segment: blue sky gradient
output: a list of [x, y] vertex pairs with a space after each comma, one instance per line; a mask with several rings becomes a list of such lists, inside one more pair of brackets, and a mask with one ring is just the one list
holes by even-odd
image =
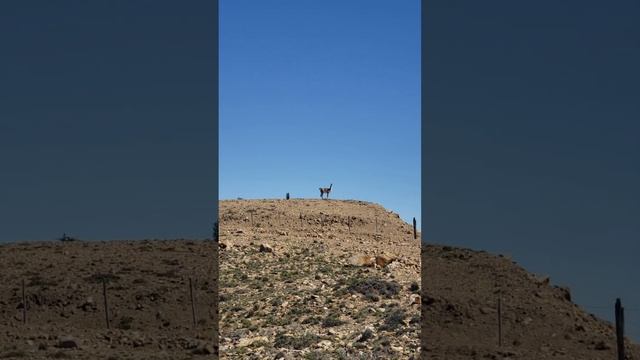
[[288, 191], [292, 197], [319, 198], [319, 187], [333, 186], [331, 197], [337, 199], [359, 199], [378, 203], [400, 214], [405, 221], [420, 217], [420, 1], [305, 1], [285, 0], [270, 2], [221, 0], [220, 9], [220, 198], [283, 198]]
[[425, 116], [423, 141], [426, 154], [423, 170], [425, 239], [429, 242], [450, 244], [511, 255], [529, 271], [550, 275], [553, 283], [570, 286], [575, 301], [601, 317], [612, 319], [615, 297], [621, 297], [627, 309], [627, 331], [636, 339], [640, 339], [640, 284], [637, 280], [640, 230], [640, 100], [640, 27], [640, 3], [636, 1], [541, 1], [531, 2], [458, 0], [454, 1], [427, 1], [425, 24]]
[[78, 238], [99, 240], [190, 237], [209, 238], [215, 217], [216, 181], [216, 81], [215, 4], [207, 0], [197, 0], [178, 5], [175, 1], [123, 1], [113, 2], [72, 0], [61, 2], [39, 1], [9, 1], [0, 3], [0, 84], [0, 241], [51, 240], [65, 232]]

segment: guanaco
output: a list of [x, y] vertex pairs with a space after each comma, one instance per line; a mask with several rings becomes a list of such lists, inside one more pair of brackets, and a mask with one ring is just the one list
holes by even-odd
[[330, 187], [326, 188], [319, 188], [321, 196], [321, 200], [322, 199], [324, 194], [326, 194], [327, 198], [326, 196], [327, 200], [329, 198], [329, 194], [332, 188], [332, 184], [331, 183]]

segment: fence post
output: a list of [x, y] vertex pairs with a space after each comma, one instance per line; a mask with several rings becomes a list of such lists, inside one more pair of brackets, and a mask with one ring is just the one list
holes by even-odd
[[22, 281], [22, 303], [23, 307], [22, 311], [23, 319], [23, 324], [26, 324], [26, 312], [27, 306], [26, 302], [25, 289], [25, 282], [23, 278]]
[[348, 219], [348, 225], [349, 233], [351, 233], [351, 216], [349, 216]]
[[377, 235], [378, 231], [378, 219], [376, 215], [375, 220], [375, 232]]
[[617, 298], [615, 304], [615, 312], [616, 330], [617, 350], [618, 360], [625, 360], [624, 334], [624, 307], [622, 306], [620, 298]]
[[107, 328], [108, 329], [110, 329], [109, 316], [108, 309], [107, 296], [106, 283], [106, 279], [104, 278], [102, 279], [103, 287], [103, 297], [104, 301], [105, 317]]
[[502, 329], [502, 299], [501, 292], [499, 292], [498, 295], [498, 343], [499, 347], [502, 347], [502, 336], [503, 338]]
[[417, 239], [416, 223], [416, 219], [417, 218], [413, 217], [413, 228], [414, 236], [414, 240]]
[[189, 279], [189, 284], [190, 294], [192, 313], [193, 326], [195, 329], [196, 325], [196, 314], [194, 298], [193, 291], [192, 279], [190, 277]]
[[301, 225], [301, 229], [303, 226], [303, 217], [301, 211], [300, 213], [300, 217], [299, 215]]

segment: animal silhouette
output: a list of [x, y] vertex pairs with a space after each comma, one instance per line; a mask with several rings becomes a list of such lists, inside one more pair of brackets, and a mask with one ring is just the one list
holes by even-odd
[[326, 199], [330, 198], [329, 197], [330, 192], [332, 188], [332, 184], [330, 184], [330, 187], [326, 188], [319, 188], [321, 196], [321, 200], [322, 199], [324, 194], [326, 194]]

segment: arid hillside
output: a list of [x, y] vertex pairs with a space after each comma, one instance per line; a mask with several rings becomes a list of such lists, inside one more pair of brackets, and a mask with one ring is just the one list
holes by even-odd
[[[614, 326], [584, 311], [572, 302], [569, 289], [552, 285], [549, 278], [534, 276], [507, 258], [477, 251], [446, 246], [423, 246], [422, 255], [423, 297], [422, 301], [424, 353], [426, 359], [542, 359], [607, 360], [616, 359]], [[640, 359], [640, 348], [627, 341], [627, 359]], [[499, 346], [498, 306], [501, 297], [502, 319], [502, 346]]]
[[[397, 216], [378, 205], [359, 201], [315, 200], [237, 200], [220, 202], [220, 348], [222, 359], [417, 359], [420, 333], [418, 326], [420, 319], [424, 344], [423, 359], [615, 359], [615, 339], [612, 325], [584, 311], [573, 303], [569, 289], [556, 286], [548, 279], [532, 275], [508, 258], [479, 251], [434, 245], [423, 246], [419, 259], [420, 242], [413, 239], [412, 227]], [[627, 341], [627, 359], [640, 359], [640, 348]], [[502, 344], [499, 344], [498, 299], [501, 303]], [[419, 268], [424, 278], [421, 288]], [[422, 304], [422, 319], [419, 311], [418, 302]]]
[[[215, 254], [215, 243], [211, 240], [146, 240], [142, 241], [105, 241], [40, 242], [0, 245], [0, 359], [186, 359], [211, 358], [215, 350], [213, 336], [215, 288], [213, 271]], [[26, 324], [23, 317], [22, 283], [24, 279], [26, 302]], [[196, 314], [194, 327], [189, 279], [191, 279]], [[106, 323], [104, 296], [105, 287], [109, 314], [109, 330]]]
[[360, 201], [314, 200], [237, 200], [220, 202], [220, 358], [232, 359], [417, 359], [419, 355], [420, 307], [419, 291], [420, 241], [413, 238], [413, 229], [396, 215], [377, 205]]

